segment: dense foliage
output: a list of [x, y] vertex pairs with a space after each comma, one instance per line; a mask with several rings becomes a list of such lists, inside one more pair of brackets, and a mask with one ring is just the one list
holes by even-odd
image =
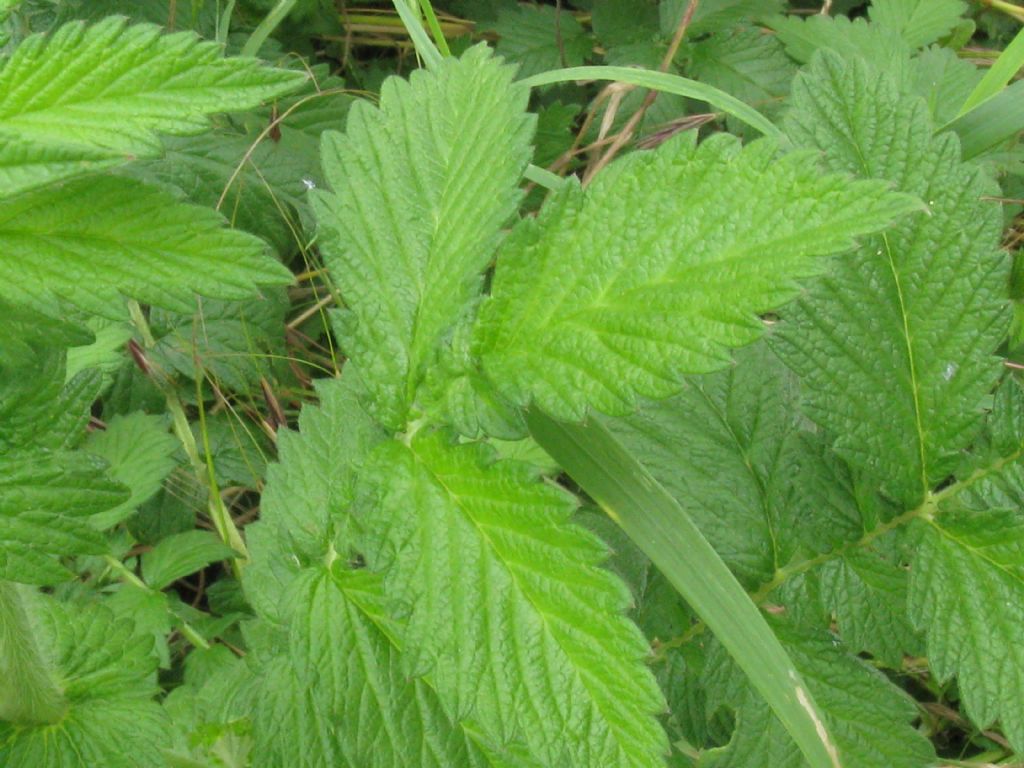
[[1002, 2], [859, 0], [600, 0], [546, 4], [469, 0], [360, 8], [324, 0], [0, 0], [0, 764], [9, 768], [475, 767], [502, 768], [876, 768], [1010, 764], [1024, 756], [1024, 368], [1022, 233], [1024, 8]]

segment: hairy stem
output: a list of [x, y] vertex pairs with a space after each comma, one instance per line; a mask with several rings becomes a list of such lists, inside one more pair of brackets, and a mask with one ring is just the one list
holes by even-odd
[[0, 581], [0, 720], [26, 725], [51, 724], [60, 721], [67, 709], [67, 701], [53, 680], [52, 671], [38, 647], [31, 622], [20, 593], [22, 587], [11, 582]]

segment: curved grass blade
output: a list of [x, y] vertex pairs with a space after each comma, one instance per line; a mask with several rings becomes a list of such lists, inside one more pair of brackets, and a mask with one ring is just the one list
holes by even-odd
[[684, 510], [599, 422], [592, 420], [581, 425], [558, 422], [533, 407], [526, 412], [526, 420], [534, 438], [626, 532], [664, 574], [718, 638], [740, 666], [786, 728], [812, 768], [841, 768], [838, 752], [822, 716], [795, 667], [754, 603]]
[[613, 66], [582, 66], [548, 71], [523, 79], [522, 83], [531, 87], [535, 87], [576, 80], [603, 80], [616, 81], [708, 102], [711, 106], [744, 122], [767, 136], [771, 136], [784, 143], [786, 138], [779, 128], [759, 112], [733, 96], [709, 85], [677, 75], [631, 67]]
[[985, 101], [997, 95], [1012, 79], [1024, 65], [1024, 29], [1021, 29], [1010, 44], [1004, 50], [977, 86], [968, 97], [957, 114], [957, 118], [961, 117]]

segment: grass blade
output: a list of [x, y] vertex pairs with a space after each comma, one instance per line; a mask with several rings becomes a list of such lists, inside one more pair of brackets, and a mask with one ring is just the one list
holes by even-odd
[[415, 49], [428, 69], [434, 69], [441, 64], [442, 55], [424, 28], [421, 17], [418, 3], [412, 6], [405, 0], [393, 0], [393, 4], [414, 44]]
[[534, 438], [644, 551], [720, 640], [779, 718], [813, 768], [841, 768], [838, 754], [822, 717], [794, 665], [753, 602], [684, 510], [599, 422], [571, 424], [556, 421], [536, 409], [527, 410], [527, 423]]
[[522, 82], [530, 87], [534, 87], [576, 80], [601, 80], [616, 81], [708, 102], [711, 106], [744, 122], [764, 134], [780, 140], [785, 139], [782, 131], [763, 115], [740, 100], [723, 91], [703, 83], [673, 74], [622, 66], [582, 66], [548, 71], [526, 78]]
[[1010, 81], [1024, 65], [1024, 28], [1005, 49], [966, 100], [958, 113], [957, 118], [961, 117], [985, 101], [997, 95]]
[[939, 130], [953, 130], [960, 136], [965, 161], [973, 158], [1009, 139], [1024, 128], [1024, 79], [1012, 84], [984, 102], [944, 126]]

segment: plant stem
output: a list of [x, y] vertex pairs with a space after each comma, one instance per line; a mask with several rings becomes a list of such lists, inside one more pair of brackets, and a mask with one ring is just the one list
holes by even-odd
[[[143, 591], [156, 594], [157, 590], [151, 588], [119, 560], [107, 554], [104, 559], [107, 564], [122, 580]], [[212, 645], [184, 620], [178, 619], [180, 623], [179, 630], [184, 637], [196, 647], [206, 650]]]
[[[241, 574], [241, 562], [248, 560], [247, 548], [217, 490], [204, 422], [201, 426], [206, 454], [206, 460], [201, 456], [182, 403], [171, 383], [162, 381], [157, 377], [152, 378], [164, 396], [172, 420], [173, 430], [182, 446], [200, 484], [207, 490], [209, 514], [219, 535], [226, 544], [239, 553], [240, 557], [231, 561], [232, 570], [237, 579]], [[136, 300], [129, 300], [128, 305], [131, 318], [147, 349], [154, 347], [156, 342], [144, 313]]]
[[60, 721], [67, 709], [68, 703], [52, 678], [52, 672], [36, 643], [30, 619], [19, 592], [23, 587], [11, 582], [0, 581], [0, 720], [23, 724], [52, 724]]
[[1024, 23], [1024, 7], [1019, 6], [1004, 0], [978, 0], [982, 4], [1006, 14]]
[[297, 0], [280, 0], [277, 4], [258, 25], [242, 48], [241, 55], [246, 56], [256, 56], [265, 41], [291, 11], [295, 5]]

